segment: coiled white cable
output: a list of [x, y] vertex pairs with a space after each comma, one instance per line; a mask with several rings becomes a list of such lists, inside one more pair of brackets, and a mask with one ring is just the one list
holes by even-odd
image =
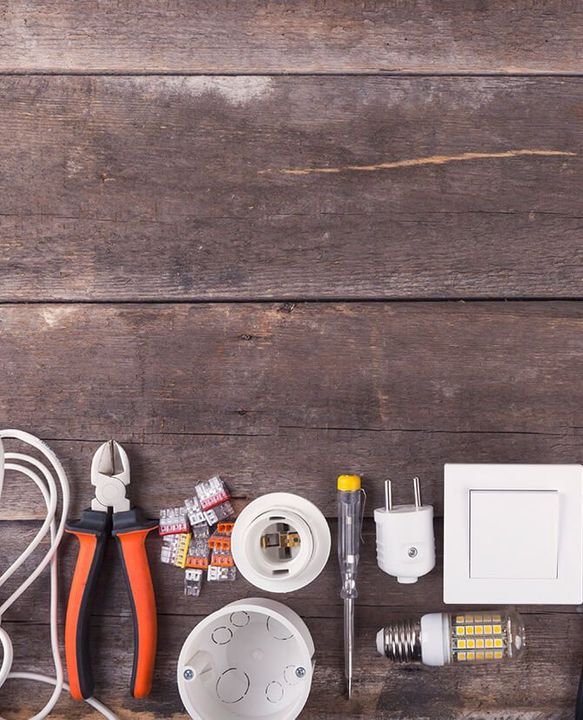
[[[58, 701], [63, 689], [70, 690], [64, 681], [64, 674], [58, 639], [58, 591], [57, 550], [63, 536], [70, 503], [69, 483], [65, 471], [54, 452], [40, 439], [26, 432], [10, 429], [0, 431], [0, 498], [2, 493], [5, 469], [18, 472], [34, 482], [40, 490], [47, 509], [45, 519], [32, 542], [0, 577], [0, 589], [30, 556], [49, 533], [50, 537], [49, 548], [34, 570], [0, 606], [0, 644], [2, 648], [2, 661], [0, 667], [0, 690], [8, 679], [32, 680], [54, 686], [51, 697], [41, 710], [29, 720], [42, 720], [50, 714]], [[37, 578], [50, 563], [50, 627], [51, 647], [55, 672], [55, 678], [40, 674], [25, 672], [11, 672], [14, 654], [11, 638], [1, 624], [4, 614]], [[3, 451], [2, 439], [14, 439], [23, 442], [39, 451], [48, 462], [48, 466], [34, 457], [20, 453]], [[108, 720], [119, 720], [114, 713], [93, 697], [85, 701]], [[60, 518], [58, 506], [59, 495], [55, 475], [60, 485], [61, 493]]]

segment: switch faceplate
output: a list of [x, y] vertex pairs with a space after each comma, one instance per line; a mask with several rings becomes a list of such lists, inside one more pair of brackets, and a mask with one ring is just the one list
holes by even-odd
[[447, 464], [445, 468], [444, 595], [445, 603], [464, 604], [580, 604], [583, 599], [583, 467], [579, 465], [559, 465]]
[[558, 574], [558, 528], [559, 496], [557, 490], [470, 490], [470, 577], [489, 579], [556, 579]]

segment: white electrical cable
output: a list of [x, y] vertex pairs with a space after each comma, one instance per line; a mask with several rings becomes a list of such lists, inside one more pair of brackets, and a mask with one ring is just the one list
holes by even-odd
[[[58, 593], [57, 550], [63, 536], [70, 503], [69, 483], [63, 467], [55, 454], [43, 441], [26, 432], [11, 429], [0, 431], [0, 497], [2, 492], [5, 469], [18, 472], [34, 482], [42, 494], [46, 507], [45, 519], [35, 537], [24, 551], [0, 577], [0, 588], [25, 562], [49, 533], [50, 537], [49, 548], [34, 570], [0, 606], [0, 645], [2, 649], [2, 661], [0, 665], [0, 690], [8, 679], [15, 679], [35, 681], [55, 686], [52, 695], [41, 711], [34, 715], [30, 720], [42, 720], [50, 714], [58, 701], [63, 689], [69, 690], [69, 686], [64, 682], [64, 672], [60, 654], [58, 632]], [[50, 562], [50, 626], [51, 648], [55, 672], [55, 678], [40, 674], [25, 672], [11, 672], [14, 654], [11, 638], [1, 624], [4, 614], [39, 576]], [[49, 466], [26, 454], [2, 451], [2, 439], [16, 439], [36, 449], [48, 460]], [[108, 720], [118, 720], [117, 716], [105, 706], [94, 698], [90, 698], [85, 701]], [[59, 517], [58, 504], [59, 496], [55, 473], [61, 487], [61, 508]]]

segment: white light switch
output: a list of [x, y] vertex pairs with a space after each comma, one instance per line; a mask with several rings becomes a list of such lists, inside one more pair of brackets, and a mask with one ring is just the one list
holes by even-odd
[[470, 577], [489, 579], [557, 579], [558, 567], [559, 493], [553, 490], [470, 490]]
[[458, 605], [570, 604], [577, 605], [583, 603], [583, 465], [523, 464], [446, 464], [445, 469], [444, 526], [444, 602]]

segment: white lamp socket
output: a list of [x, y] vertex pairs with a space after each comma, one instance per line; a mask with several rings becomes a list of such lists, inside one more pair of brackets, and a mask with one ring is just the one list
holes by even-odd
[[272, 493], [257, 498], [242, 511], [235, 522], [232, 538], [232, 551], [236, 566], [244, 577], [256, 587], [269, 592], [292, 592], [309, 584], [321, 573], [328, 559], [331, 546], [330, 531], [325, 517], [313, 503], [297, 495], [289, 493]]

